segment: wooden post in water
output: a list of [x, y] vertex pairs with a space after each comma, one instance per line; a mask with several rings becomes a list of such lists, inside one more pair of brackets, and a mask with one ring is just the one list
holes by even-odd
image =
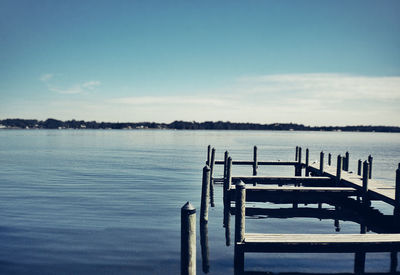
[[331, 153], [329, 153], [328, 156], [328, 165], [331, 166]]
[[398, 169], [396, 171], [395, 190], [395, 213], [396, 215], [400, 215], [400, 162], [398, 165]]
[[227, 192], [231, 189], [232, 179], [232, 173], [231, 175], [232, 167], [232, 158], [230, 157], [228, 157], [227, 161], [226, 176], [224, 180], [224, 190], [223, 194], [224, 198], [224, 207], [229, 207], [230, 205], [230, 198], [228, 197], [229, 193]]
[[210, 166], [211, 149], [211, 145], [208, 145], [207, 150], [207, 156], [206, 165]]
[[366, 161], [364, 161], [363, 166], [363, 170], [362, 189], [365, 196], [368, 191], [368, 183], [369, 167], [369, 163]]
[[342, 158], [339, 154], [337, 157], [337, 167], [336, 178], [337, 182], [340, 182], [341, 178], [342, 162]]
[[257, 174], [258, 163], [257, 160], [257, 146], [254, 146], [253, 155], [253, 176], [256, 176]]
[[295, 161], [298, 161], [298, 151], [299, 147], [297, 146], [296, 145], [295, 159]]
[[196, 209], [188, 201], [181, 209], [181, 275], [196, 275]]
[[360, 159], [359, 158], [358, 163], [357, 175], [361, 176], [362, 172], [362, 160]]
[[226, 178], [227, 162], [229, 154], [228, 151], [225, 151], [224, 156], [224, 171], [223, 176], [224, 180]]
[[245, 228], [245, 205], [246, 193], [245, 184], [241, 181], [236, 184], [235, 199], [235, 206], [236, 210], [235, 219], [235, 243], [234, 258], [234, 262], [235, 274], [241, 274], [244, 269], [244, 252], [241, 248], [241, 244], [244, 240]]
[[214, 201], [214, 183], [213, 174], [215, 163], [215, 148], [212, 148], [211, 156], [210, 173], [210, 201], [211, 207], [213, 207], [215, 206]]
[[344, 171], [349, 171], [349, 159], [350, 155], [349, 157], [349, 152], [346, 152], [344, 159], [345, 160], [343, 164], [344, 167], [343, 168]]
[[371, 179], [372, 177], [372, 168], [373, 158], [370, 154], [368, 157], [369, 169], [368, 178]]
[[322, 150], [320, 153], [320, 174], [322, 175], [324, 172], [324, 153]]
[[206, 165], [203, 169], [202, 188], [201, 201], [200, 220], [206, 222], [208, 222], [208, 205], [210, 198], [210, 170], [209, 166]]
[[302, 148], [300, 147], [296, 147], [297, 149], [297, 154], [298, 152], [297, 159], [298, 163], [295, 167], [295, 176], [301, 176], [302, 172], [302, 168], [301, 164], [302, 158]]
[[308, 177], [309, 175], [309, 150], [307, 147], [306, 152], [306, 158], [305, 163], [306, 161], [305, 176]]

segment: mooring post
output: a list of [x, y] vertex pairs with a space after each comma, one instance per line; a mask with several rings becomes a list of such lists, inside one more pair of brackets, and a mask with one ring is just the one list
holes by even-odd
[[368, 191], [368, 183], [369, 167], [369, 163], [366, 161], [364, 161], [363, 166], [363, 171], [362, 188], [364, 194], [365, 196]]
[[350, 152], [346, 151], [345, 156], [345, 165], [344, 169], [345, 171], [349, 171], [349, 153]]
[[398, 165], [398, 169], [396, 171], [395, 188], [395, 214], [398, 215], [400, 214], [400, 162]]
[[295, 166], [295, 176], [301, 176], [302, 172], [302, 162], [301, 164], [302, 158], [302, 149], [301, 147], [297, 147], [297, 162], [298, 162]]
[[299, 147], [297, 146], [296, 145], [295, 159], [295, 161], [298, 161], [298, 151]]
[[359, 158], [358, 163], [357, 175], [361, 176], [362, 166], [362, 160], [360, 159]]
[[210, 198], [210, 170], [209, 166], [206, 165], [203, 169], [202, 188], [200, 217], [201, 221], [207, 222], [208, 220], [208, 205]]
[[196, 275], [196, 209], [188, 201], [181, 209], [181, 275]]
[[306, 158], [305, 162], [306, 161], [305, 176], [308, 177], [309, 175], [309, 150], [310, 149], [306, 148]]
[[206, 165], [210, 166], [211, 149], [211, 145], [208, 145], [207, 150], [207, 156]]
[[213, 172], [215, 164], [215, 148], [212, 148], [211, 155], [210, 173], [210, 201], [211, 207], [213, 207], [215, 206], [214, 201], [214, 185]]
[[373, 158], [370, 154], [368, 157], [369, 168], [369, 172], [368, 177], [370, 179], [372, 179], [372, 168]]
[[229, 155], [228, 151], [225, 151], [224, 156], [224, 166], [223, 177], [225, 180], [226, 176], [227, 165], [228, 155]]
[[257, 146], [254, 146], [253, 155], [253, 176], [256, 176], [257, 174], [258, 163], [257, 160]]
[[232, 173], [231, 175], [232, 167], [232, 158], [228, 156], [227, 163], [226, 176], [224, 182], [224, 188], [223, 192], [224, 200], [224, 207], [228, 207], [230, 206], [230, 202], [229, 191], [231, 189], [232, 181]]
[[328, 156], [328, 165], [331, 166], [331, 153], [329, 153]]
[[324, 172], [324, 153], [322, 150], [320, 153], [320, 174], [322, 175]]
[[202, 264], [202, 269], [204, 273], [208, 274], [210, 269], [209, 258], [209, 254], [208, 235], [208, 223], [202, 222], [200, 222], [200, 242], [201, 246]]
[[337, 157], [337, 165], [336, 178], [337, 182], [340, 182], [341, 178], [342, 162], [342, 158], [339, 154]]
[[246, 193], [245, 184], [241, 181], [238, 183], [236, 183], [235, 200], [235, 206], [236, 210], [235, 219], [235, 241], [234, 260], [235, 274], [241, 274], [244, 269], [244, 252], [241, 245], [244, 240], [245, 228], [245, 203]]

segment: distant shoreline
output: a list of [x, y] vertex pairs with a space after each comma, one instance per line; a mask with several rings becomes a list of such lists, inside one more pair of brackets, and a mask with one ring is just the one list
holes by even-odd
[[400, 127], [396, 126], [367, 126], [363, 125], [349, 126], [307, 126], [302, 124], [286, 123], [259, 124], [257, 123], [245, 123], [227, 122], [219, 121], [215, 122], [211, 121], [202, 122], [188, 121], [175, 121], [171, 123], [141, 122], [103, 122], [76, 120], [63, 121], [50, 118], [44, 121], [33, 119], [8, 119], [0, 120], [0, 129], [106, 129], [122, 129], [126, 130], [137, 129], [154, 129], [187, 130], [249, 130], [272, 131], [314, 131], [337, 132], [389, 132], [400, 133]]

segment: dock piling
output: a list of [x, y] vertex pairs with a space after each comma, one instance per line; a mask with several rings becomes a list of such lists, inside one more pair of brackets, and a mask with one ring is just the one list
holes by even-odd
[[215, 163], [215, 148], [212, 148], [211, 155], [210, 173], [210, 201], [211, 207], [213, 207], [215, 206], [214, 199], [214, 183], [213, 174]]
[[207, 156], [206, 165], [210, 166], [211, 149], [211, 145], [208, 145], [207, 150]]
[[341, 178], [342, 162], [342, 158], [339, 154], [337, 157], [337, 165], [336, 178], [337, 182], [340, 182]]
[[298, 151], [299, 147], [297, 146], [296, 145], [295, 159], [295, 161], [298, 161]]
[[369, 167], [369, 163], [366, 161], [364, 161], [363, 166], [363, 170], [362, 189], [364, 194], [366, 194], [368, 191], [368, 183]]
[[359, 158], [358, 163], [357, 175], [361, 176], [362, 166], [362, 160], [360, 159]]
[[245, 184], [241, 181], [238, 183], [236, 183], [236, 189], [235, 206], [236, 210], [235, 219], [235, 241], [234, 260], [235, 274], [241, 274], [244, 268], [244, 252], [241, 247], [241, 243], [244, 241], [245, 227], [245, 207], [246, 193]]
[[253, 159], [254, 163], [253, 164], [253, 176], [256, 176], [257, 174], [258, 163], [257, 160], [257, 146], [254, 146], [253, 155]]
[[345, 171], [349, 171], [349, 153], [348, 150], [345, 154], [343, 166], [343, 170]]
[[190, 202], [187, 202], [181, 209], [181, 275], [196, 275], [196, 210]]
[[201, 221], [208, 222], [208, 205], [210, 198], [210, 170], [209, 166], [206, 165], [203, 169], [202, 188], [201, 200], [201, 204], [200, 217]]
[[295, 176], [301, 176], [302, 174], [302, 163], [301, 165], [302, 157], [302, 148], [300, 147], [296, 147], [297, 151], [296, 149], [297, 155], [296, 153], [297, 157], [297, 161], [298, 163], [295, 167]]
[[305, 176], [308, 177], [309, 175], [309, 150], [307, 147], [306, 152], [306, 161], [305, 159], [306, 164], [304, 165], [306, 165], [305, 170]]
[[400, 162], [396, 171], [395, 189], [395, 213], [396, 215], [400, 215]]
[[373, 158], [370, 154], [368, 157], [369, 169], [368, 178], [371, 179], [372, 179], [372, 168]]
[[331, 166], [331, 156], [332, 156], [330, 152], [328, 155], [328, 165]]
[[322, 150], [320, 153], [320, 174], [323, 175], [324, 171], [324, 153]]

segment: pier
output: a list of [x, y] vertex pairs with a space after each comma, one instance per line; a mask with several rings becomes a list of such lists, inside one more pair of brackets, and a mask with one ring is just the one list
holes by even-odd
[[[206, 165], [203, 170], [202, 192], [200, 226], [204, 232], [208, 222], [208, 207], [214, 205], [214, 185], [221, 185], [223, 189], [224, 221], [226, 245], [230, 246], [230, 215], [235, 215], [234, 265], [236, 274], [263, 274], [257, 273], [245, 272], [245, 253], [354, 253], [354, 274], [365, 274], [365, 253], [374, 252], [390, 252], [391, 258], [387, 274], [399, 274], [397, 270], [397, 253], [400, 249], [400, 164], [397, 170], [394, 187], [383, 185], [372, 179], [373, 159], [370, 155], [366, 161], [358, 160], [357, 172], [349, 171], [349, 152], [338, 156], [334, 162], [332, 154], [319, 153], [319, 162], [310, 163], [310, 149], [303, 150], [300, 146], [296, 147], [293, 161], [272, 161], [260, 160], [257, 147], [253, 148], [252, 160], [233, 160], [226, 151], [223, 160], [216, 160], [216, 149], [208, 146]], [[245, 232], [246, 216], [266, 215], [270, 218], [311, 217], [322, 219], [333, 219], [336, 227], [336, 231], [340, 231], [340, 220], [356, 222], [360, 224], [360, 234], [295, 234], [271, 234], [267, 232]], [[266, 177], [258, 175], [258, 166], [288, 166], [294, 168], [294, 176], [270, 176]], [[371, 201], [380, 201], [393, 206], [393, 214], [387, 215], [371, 207]], [[246, 207], [246, 202], [267, 202], [275, 204], [286, 204], [284, 208]], [[232, 168], [239, 165], [251, 167], [251, 175], [233, 175]], [[216, 165], [223, 165], [223, 177], [215, 177], [214, 173]], [[206, 252], [203, 256], [203, 271], [209, 270], [208, 260]], [[322, 208], [323, 203], [332, 206], [334, 210]], [[367, 234], [367, 228], [378, 234]], [[317, 204], [318, 208], [311, 208], [308, 204]], [[302, 203], [306, 207], [299, 207]]]

